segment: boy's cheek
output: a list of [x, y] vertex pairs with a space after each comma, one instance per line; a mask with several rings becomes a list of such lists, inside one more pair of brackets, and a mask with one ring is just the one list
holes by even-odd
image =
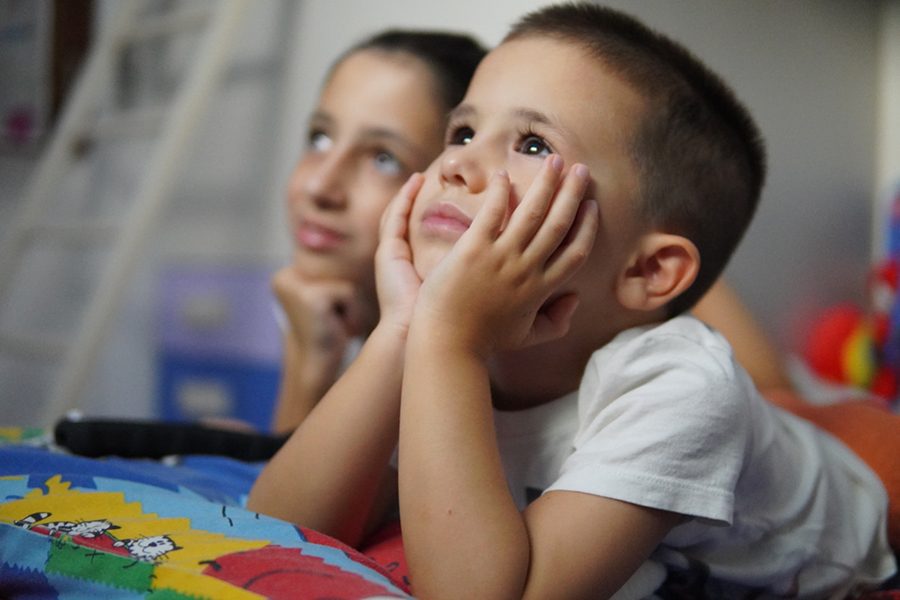
[[507, 170], [509, 175], [510, 183], [510, 187], [509, 206], [511, 210], [518, 206], [536, 178], [540, 170], [541, 162], [533, 158], [516, 155], [511, 160]]
[[413, 266], [420, 279], [424, 280], [449, 252], [454, 244], [425, 235], [415, 223], [410, 223], [409, 244]]
[[429, 171], [425, 173], [424, 180], [416, 198], [416, 203], [421, 204], [423, 200], [427, 200], [433, 198], [441, 189], [441, 188], [437, 174]]
[[419, 215], [414, 208], [410, 216], [409, 226], [407, 235], [409, 247], [412, 259], [413, 266], [418, 270], [418, 263], [423, 255], [427, 245], [423, 243], [422, 232], [421, 232]]

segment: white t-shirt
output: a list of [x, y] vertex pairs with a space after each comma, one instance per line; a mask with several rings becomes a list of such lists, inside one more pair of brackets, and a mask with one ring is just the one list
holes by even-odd
[[878, 478], [841, 443], [807, 423], [771, 405], [759, 395], [746, 373], [738, 366], [725, 339], [693, 317], [679, 317], [658, 325], [625, 331], [591, 357], [577, 393], [529, 410], [510, 412], [495, 411], [495, 425], [510, 489], [520, 508], [545, 491], [560, 490], [584, 492], [684, 514], [693, 518], [671, 530], [653, 557], [668, 568], [712, 576], [705, 590], [731, 597], [744, 588], [758, 588], [771, 595], [828, 596], [884, 580], [896, 570], [886, 536], [887, 496]]

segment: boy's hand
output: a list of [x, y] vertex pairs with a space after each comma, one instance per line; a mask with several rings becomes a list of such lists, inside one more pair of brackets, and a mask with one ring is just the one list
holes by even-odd
[[272, 278], [272, 288], [287, 318], [289, 325], [288, 335], [301, 351], [309, 371], [314, 374], [336, 372], [344, 355], [350, 338], [362, 334], [362, 323], [367, 320], [356, 286], [351, 282], [343, 280], [325, 280], [306, 276], [297, 264], [279, 269]]
[[375, 256], [376, 286], [381, 314], [381, 322], [397, 326], [405, 333], [409, 326], [421, 281], [412, 264], [412, 254], [408, 240], [408, 222], [412, 204], [422, 185], [423, 177], [420, 173], [414, 173], [400, 190], [382, 215], [380, 231], [380, 240]]
[[578, 301], [574, 293], [556, 294], [561, 286], [576, 272], [590, 253], [598, 225], [597, 202], [582, 200], [588, 183], [587, 167], [575, 164], [560, 184], [563, 159], [550, 155], [520, 203], [514, 210], [505, 226], [510, 194], [510, 182], [505, 172], [494, 175], [488, 186], [485, 202], [469, 229], [423, 284], [415, 318], [427, 319], [431, 328], [472, 350], [486, 355], [494, 351], [519, 348], [555, 339], [565, 334]]

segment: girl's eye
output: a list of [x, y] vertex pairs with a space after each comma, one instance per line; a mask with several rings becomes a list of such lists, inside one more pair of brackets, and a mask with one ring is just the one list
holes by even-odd
[[462, 126], [454, 129], [449, 133], [447, 143], [449, 145], [466, 145], [470, 143], [474, 137], [475, 133], [472, 128], [466, 126]]
[[375, 152], [374, 161], [376, 169], [380, 172], [387, 175], [399, 175], [403, 171], [403, 167], [399, 160], [391, 153], [384, 151]]
[[552, 153], [553, 151], [547, 143], [541, 138], [535, 135], [527, 135], [522, 141], [519, 148], [519, 151], [524, 154], [534, 156], [546, 156]]
[[325, 152], [330, 149], [333, 143], [330, 137], [325, 133], [321, 131], [314, 131], [316, 130], [310, 132], [308, 140], [308, 147], [312, 150], [318, 152]]

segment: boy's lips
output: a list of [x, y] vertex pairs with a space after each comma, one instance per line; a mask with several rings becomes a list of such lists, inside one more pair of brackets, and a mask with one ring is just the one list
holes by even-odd
[[422, 224], [424, 229], [431, 233], [455, 239], [467, 230], [473, 220], [454, 204], [447, 202], [440, 202], [426, 211], [422, 218]]
[[297, 245], [310, 250], [317, 251], [327, 251], [335, 249], [345, 241], [346, 235], [334, 229], [308, 221], [301, 221], [295, 229], [294, 234]]

